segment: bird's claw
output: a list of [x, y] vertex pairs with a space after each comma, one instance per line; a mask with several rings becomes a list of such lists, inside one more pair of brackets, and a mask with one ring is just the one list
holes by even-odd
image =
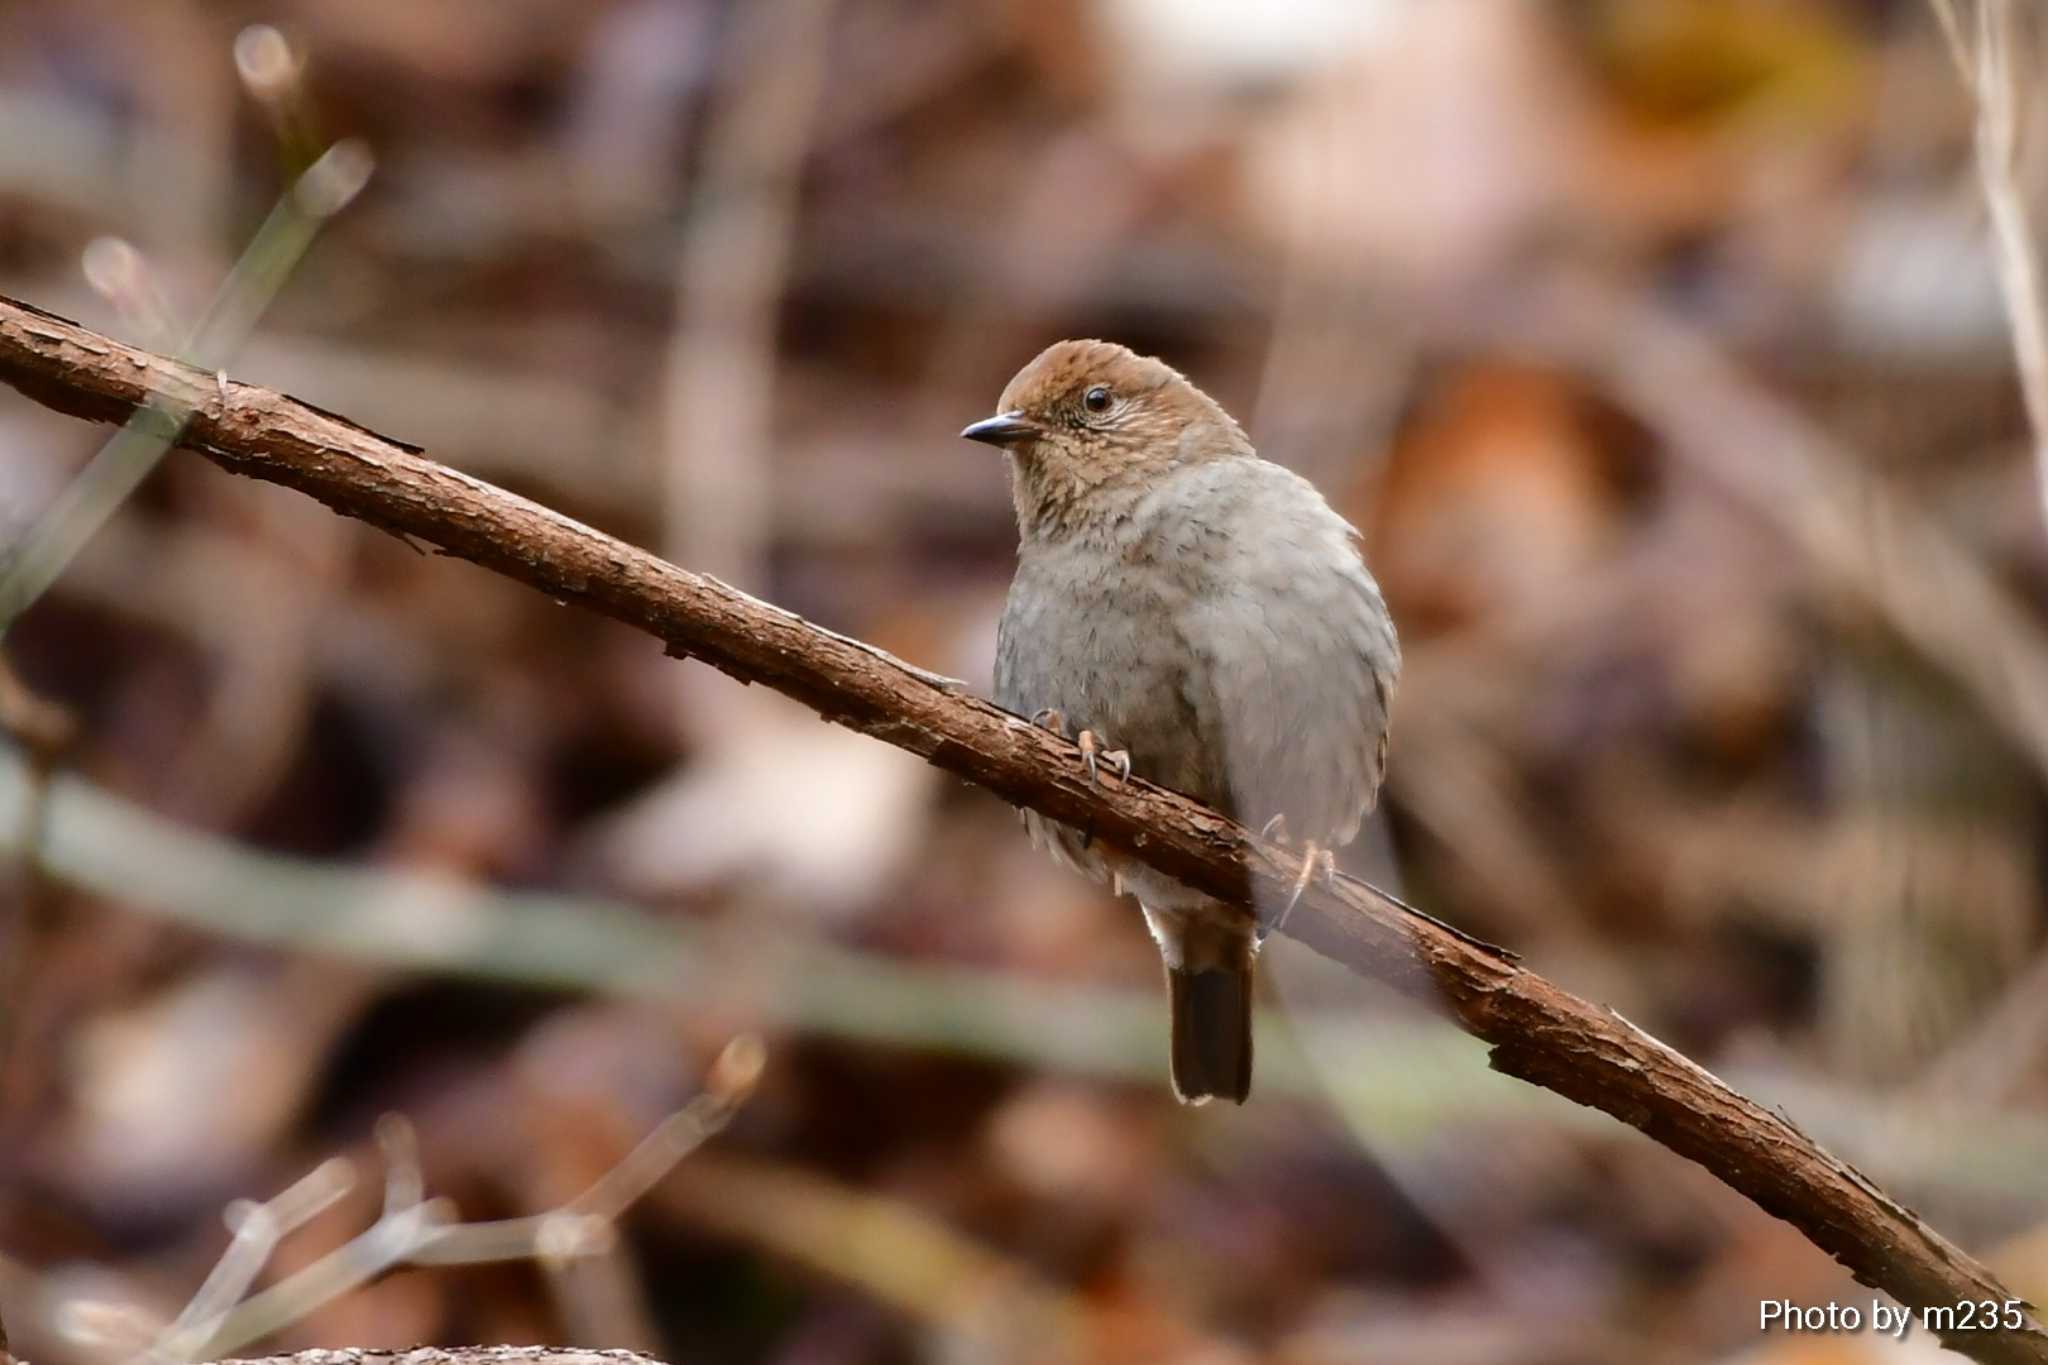
[[1131, 761], [1128, 751], [1123, 749], [1104, 749], [1094, 731], [1085, 729], [1080, 732], [1075, 741], [1081, 750], [1083, 766], [1092, 785], [1102, 785], [1101, 770], [1105, 764], [1115, 769], [1120, 783], [1128, 780], [1131, 774]]
[[1302, 866], [1293, 886], [1289, 899], [1272, 925], [1272, 932], [1281, 932], [1287, 919], [1311, 883], [1318, 882], [1326, 888], [1334, 887], [1335, 865], [1333, 851], [1312, 840], [1304, 841]]
[[1284, 812], [1271, 817], [1261, 828], [1259, 837], [1285, 844], [1291, 843]]
[[1091, 783], [1097, 785], [1102, 783], [1102, 769], [1106, 765], [1115, 771], [1119, 783], [1129, 779], [1132, 769], [1130, 755], [1126, 749], [1106, 749], [1092, 730], [1083, 729], [1077, 735], [1070, 732], [1065, 714], [1057, 708], [1044, 708], [1031, 715], [1032, 724], [1077, 744], [1081, 751], [1083, 767]]

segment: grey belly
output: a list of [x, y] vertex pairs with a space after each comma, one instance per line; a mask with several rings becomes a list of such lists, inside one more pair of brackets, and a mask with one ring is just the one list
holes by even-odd
[[[1142, 592], [1116, 596], [1071, 584], [1056, 589], [1019, 582], [999, 629], [995, 700], [1004, 707], [1027, 717], [1047, 708], [1060, 711], [1071, 734], [1090, 729], [1105, 748], [1126, 750], [1134, 773], [1226, 810], [1231, 796], [1218, 764], [1211, 761], [1189, 674], [1189, 659], [1164, 601]], [[1116, 870], [1086, 833], [1026, 812], [1025, 821], [1034, 842], [1051, 849], [1064, 863], [1102, 881]]]

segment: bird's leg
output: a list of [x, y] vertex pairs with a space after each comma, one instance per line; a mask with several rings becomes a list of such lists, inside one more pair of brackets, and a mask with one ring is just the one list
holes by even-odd
[[1048, 730], [1063, 739], [1071, 739], [1064, 713], [1056, 708], [1043, 708], [1033, 714], [1030, 721], [1036, 727]]
[[1106, 764], [1116, 769], [1119, 781], [1127, 781], [1131, 773], [1131, 759], [1126, 749], [1103, 749], [1101, 742], [1092, 730], [1083, 729], [1075, 739], [1082, 753], [1083, 765], [1092, 784], [1101, 785], [1100, 766]]
[[1335, 872], [1334, 853], [1314, 840], [1306, 840], [1303, 844], [1303, 864], [1292, 889], [1290, 897], [1272, 926], [1272, 932], [1281, 932], [1288, 917], [1312, 881], [1319, 881], [1326, 889], [1334, 886]]

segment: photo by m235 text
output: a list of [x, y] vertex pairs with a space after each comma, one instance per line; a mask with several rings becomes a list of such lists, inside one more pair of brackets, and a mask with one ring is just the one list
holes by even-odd
[[2004, 1330], [2019, 1330], [2027, 1325], [2024, 1300], [1965, 1300], [1952, 1305], [1914, 1309], [1873, 1299], [1867, 1310], [1856, 1305], [1833, 1302], [1805, 1305], [1784, 1299], [1760, 1301], [1759, 1329], [1795, 1332], [1853, 1332], [1867, 1329], [1903, 1340], [1915, 1324], [1935, 1333]]

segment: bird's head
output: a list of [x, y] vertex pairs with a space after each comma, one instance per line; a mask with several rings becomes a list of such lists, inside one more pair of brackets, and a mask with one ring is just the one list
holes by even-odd
[[1002, 393], [996, 415], [967, 426], [961, 436], [1005, 449], [1008, 456], [1020, 528], [1025, 537], [1054, 537], [1119, 515], [1161, 476], [1187, 465], [1253, 453], [1244, 433], [1222, 408], [1170, 366], [1117, 344], [1095, 340], [1069, 340], [1048, 347], [1018, 372]]

